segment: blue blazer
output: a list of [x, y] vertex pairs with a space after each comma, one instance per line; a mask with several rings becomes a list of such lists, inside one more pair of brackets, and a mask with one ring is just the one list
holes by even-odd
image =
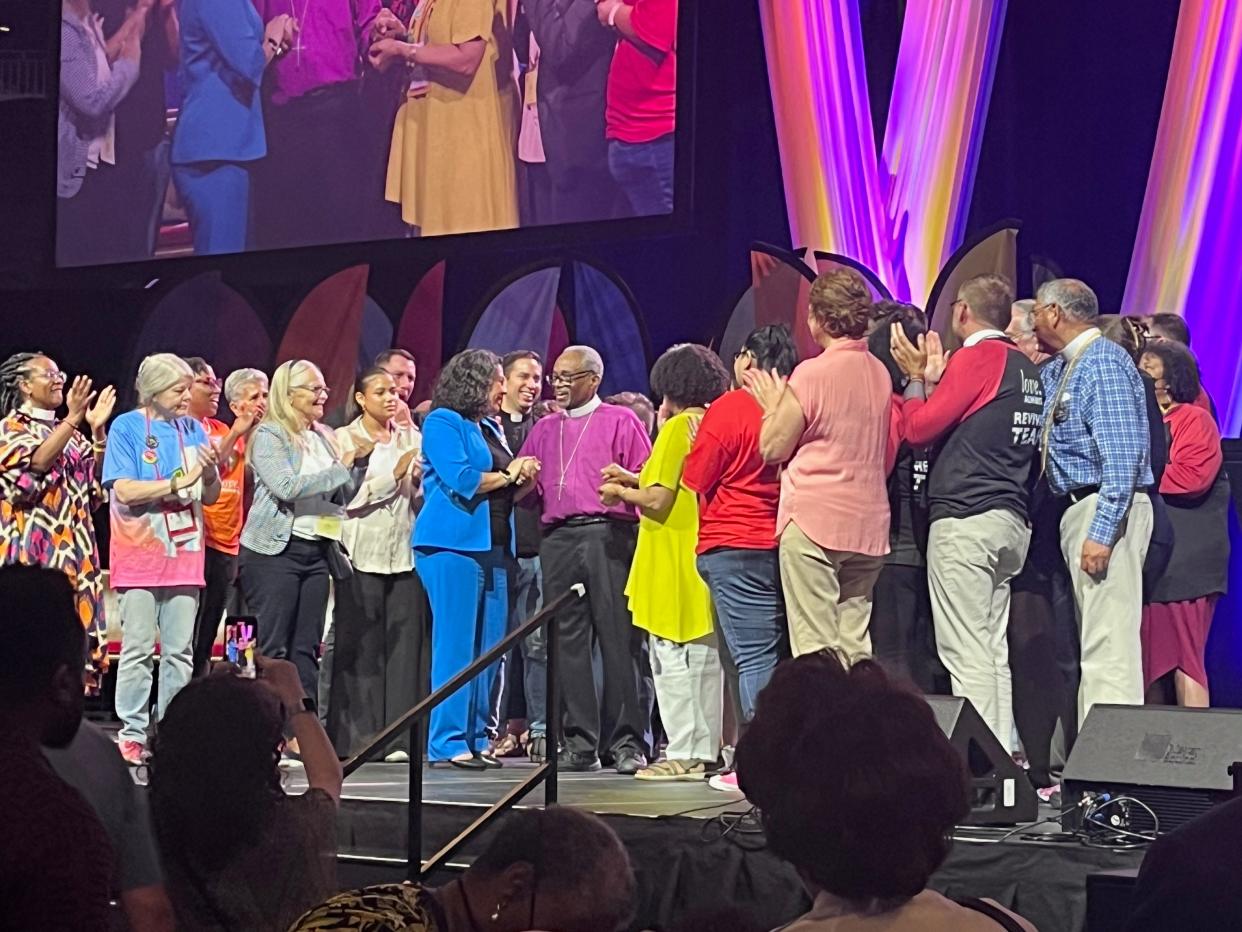
[[178, 0], [181, 48], [181, 80], [185, 93], [172, 143], [171, 160], [174, 165], [210, 161], [242, 162], [261, 159], [267, 153], [260, 90], [266, 62], [263, 46], [264, 24], [251, 0]]
[[[423, 482], [424, 503], [416, 521], [412, 541], [414, 548], [441, 548], [467, 552], [485, 552], [492, 547], [488, 495], [477, 493], [484, 473], [493, 470], [493, 456], [484, 438], [483, 430], [500, 431], [491, 422], [475, 423], [448, 409], [441, 408], [431, 411], [423, 422]], [[510, 552], [514, 552], [513, 516], [510, 512]]]

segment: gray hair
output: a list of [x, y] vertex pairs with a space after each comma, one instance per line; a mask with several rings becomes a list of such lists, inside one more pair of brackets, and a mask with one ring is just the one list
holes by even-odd
[[141, 362], [135, 382], [139, 405], [147, 405], [159, 394], [177, 385], [184, 378], [193, 378], [194, 373], [190, 365], [181, 357], [172, 353], [156, 353], [145, 358]]
[[585, 345], [569, 345], [562, 351], [562, 355], [573, 353], [581, 356], [584, 370], [591, 372], [602, 379], [604, 368], [603, 360], [599, 352], [592, 347]]
[[1081, 323], [1094, 323], [1099, 315], [1099, 306], [1097, 297], [1093, 290], [1081, 280], [1066, 278], [1050, 280], [1041, 285], [1037, 292], [1037, 299], [1042, 304], [1055, 304], [1070, 318]]
[[1034, 330], [1033, 313], [1036, 302], [1032, 299], [1022, 299], [1013, 302], [1012, 306], [1013, 310], [1017, 312], [1017, 324], [1022, 334], [1027, 335], [1032, 334]]
[[253, 368], [242, 368], [231, 373], [225, 381], [224, 388], [225, 399], [231, 404], [239, 400], [243, 389], [251, 383], [262, 383], [264, 387], [268, 386], [268, 377], [263, 371]]

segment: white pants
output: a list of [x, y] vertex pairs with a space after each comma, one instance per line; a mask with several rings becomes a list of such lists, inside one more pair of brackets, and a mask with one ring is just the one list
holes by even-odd
[[1067, 509], [1060, 523], [1061, 549], [1071, 577], [1079, 634], [1081, 675], [1078, 702], [1078, 720], [1080, 726], [1093, 704], [1101, 703], [1142, 705], [1145, 700], [1140, 635], [1142, 603], [1142, 570], [1152, 533], [1153, 513], [1148, 494], [1140, 492], [1135, 494], [1104, 574], [1094, 578], [1081, 569], [1081, 551], [1096, 510], [1098, 495], [1090, 495]]
[[723, 723], [723, 677], [714, 633], [688, 643], [680, 643], [650, 636], [652, 672], [661, 719], [668, 738], [666, 756], [670, 760], [715, 762], [719, 756]]
[[940, 518], [930, 525], [927, 555], [929, 592], [938, 653], [951, 677], [953, 694], [969, 699], [1005, 749], [1009, 749], [1013, 737], [1012, 683], [1008, 659], [1007, 633], [1011, 580], [1022, 570], [1032, 533], [1024, 521], [1007, 509], [997, 509], [964, 518]]

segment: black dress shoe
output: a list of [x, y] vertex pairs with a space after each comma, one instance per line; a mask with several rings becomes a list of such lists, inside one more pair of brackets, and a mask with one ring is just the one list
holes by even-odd
[[558, 756], [558, 770], [566, 772], [595, 772], [601, 770], [601, 762], [595, 755], [564, 751]]
[[633, 775], [648, 766], [648, 761], [645, 755], [636, 749], [628, 748], [622, 748], [614, 754], [614, 767], [617, 774], [624, 775]]
[[478, 755], [476, 754], [468, 758], [452, 759], [449, 762], [453, 767], [466, 770], [476, 771], [480, 771], [488, 769], [488, 764]]
[[483, 762], [485, 769], [498, 769], [504, 766], [501, 760], [490, 751], [486, 751], [479, 752], [479, 758]]

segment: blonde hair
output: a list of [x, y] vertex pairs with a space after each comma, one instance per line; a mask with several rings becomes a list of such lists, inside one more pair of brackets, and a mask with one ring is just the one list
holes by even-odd
[[[280, 365], [272, 375], [268, 405], [263, 421], [275, 424], [295, 440], [300, 439], [303, 429], [299, 415], [290, 402], [291, 390], [312, 372], [322, 380], [324, 375], [317, 365], [306, 359], [294, 359]], [[326, 438], [334, 452], [337, 450], [334, 433], [317, 422], [308, 427]]]
[[175, 386], [183, 379], [188, 378], [193, 379], [193, 370], [185, 360], [173, 353], [157, 353], [145, 357], [140, 364], [135, 382], [139, 406], [148, 405], [157, 395]]

